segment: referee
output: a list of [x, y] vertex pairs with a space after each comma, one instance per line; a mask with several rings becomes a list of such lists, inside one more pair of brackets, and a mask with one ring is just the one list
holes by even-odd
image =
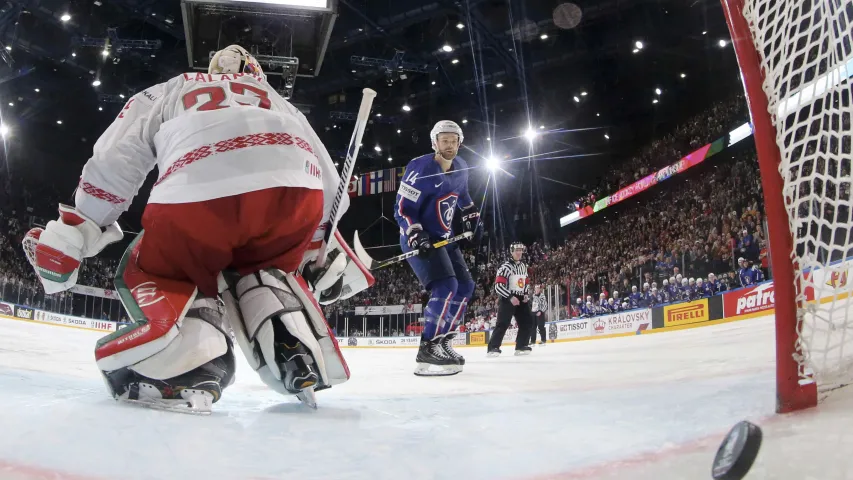
[[488, 346], [487, 355], [492, 358], [501, 354], [500, 347], [511, 320], [514, 316], [518, 326], [516, 341], [515, 355], [529, 355], [532, 350], [528, 344], [533, 321], [531, 310], [529, 292], [529, 280], [527, 274], [527, 265], [520, 260], [526, 249], [522, 243], [517, 242], [510, 245], [511, 260], [504, 262], [498, 270], [495, 285], [495, 291], [500, 297], [496, 325], [492, 333]]
[[541, 290], [541, 285], [536, 284], [534, 288], [534, 293], [531, 299], [533, 320], [533, 325], [531, 329], [530, 344], [532, 345], [536, 343], [536, 332], [538, 328], [540, 336], [540, 345], [546, 345], [546, 331], [545, 326], [547, 306], [547, 300], [545, 295]]

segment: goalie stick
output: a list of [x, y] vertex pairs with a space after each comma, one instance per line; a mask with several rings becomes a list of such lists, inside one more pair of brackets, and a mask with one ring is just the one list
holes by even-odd
[[362, 140], [364, 132], [369, 116], [373, 101], [378, 93], [370, 88], [365, 88], [357, 116], [352, 137], [349, 144], [344, 165], [341, 171], [340, 182], [332, 205], [324, 239], [315, 264], [320, 268], [326, 263], [327, 247], [337, 228], [338, 220], [338, 210], [348, 187]]
[[[360, 261], [371, 271], [404, 261], [419, 254], [420, 250], [415, 250], [384, 260], [374, 260], [362, 246], [357, 230], [354, 235], [353, 249]], [[434, 243], [432, 248], [440, 248], [464, 239], [468, 239], [473, 236], [471, 232], [466, 232], [444, 240]]]

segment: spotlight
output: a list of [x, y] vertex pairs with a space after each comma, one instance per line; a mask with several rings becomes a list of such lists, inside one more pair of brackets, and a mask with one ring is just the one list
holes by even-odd
[[499, 167], [499, 161], [496, 157], [492, 156], [491, 156], [486, 159], [486, 166], [489, 170], [493, 172], [497, 170]]
[[464, 29], [464, 24], [460, 22], [456, 26], [456, 28], [462, 30], [460, 29]]
[[92, 82], [93, 87], [94, 86], [97, 87], [101, 85], [101, 81], [97, 79]]
[[382, 150], [380, 146], [378, 145], [377, 144], [374, 148], [375, 151], [377, 152], [381, 152]]
[[63, 22], [68, 22], [71, 18], [71, 17], [67, 12], [60, 17], [60, 20]]
[[4, 124], [2, 125], [0, 125], [0, 136], [4, 137], [4, 138], [9, 135], [10, 131], [9, 127]]
[[635, 44], [635, 48], [639, 50], [643, 49], [644, 47], [644, 45], [642, 41], [636, 41]]
[[533, 142], [537, 136], [537, 133], [535, 129], [534, 130], [532, 126], [525, 131], [524, 136], [528, 141]]
[[502, 88], [503, 86], [503, 84], [501, 83], [497, 83], [496, 86], [498, 88]]
[[722, 48], [726, 46], [727, 44], [726, 40], [721, 39], [721, 40], [718, 41], [718, 46]]
[[411, 111], [411, 107], [406, 104], [405, 103], [402, 107], [402, 110], [406, 112], [407, 112]]
[[442, 51], [447, 52], [449, 52], [448, 53], [453, 51], [453, 48], [448, 44], [446, 44], [441, 47]]

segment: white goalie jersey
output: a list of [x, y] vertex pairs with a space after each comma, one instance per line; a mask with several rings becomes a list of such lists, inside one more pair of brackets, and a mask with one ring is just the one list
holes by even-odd
[[[127, 209], [150, 171], [157, 165], [158, 177], [147, 203], [182, 203], [202, 201], [281, 186], [325, 191], [323, 225], [327, 222], [339, 180], [332, 159], [303, 114], [278, 94], [260, 75], [186, 73], [140, 92], [131, 98], [94, 146], [93, 155], [84, 167], [75, 198], [77, 210], [101, 225], [111, 224]], [[345, 195], [338, 214], [346, 211], [350, 200]]]

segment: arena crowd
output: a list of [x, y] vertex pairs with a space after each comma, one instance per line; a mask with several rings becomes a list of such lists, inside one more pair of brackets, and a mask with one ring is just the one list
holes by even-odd
[[[737, 272], [740, 258], [767, 277], [766, 233], [763, 224], [763, 198], [754, 148], [746, 148], [733, 155], [721, 154], [711, 177], [668, 180], [666, 188], [657, 188], [643, 202], [622, 208], [616, 219], [574, 229], [557, 245], [547, 248], [540, 241], [529, 245], [526, 257], [534, 283], [560, 286], [559, 316], [586, 316], [708, 296], [724, 289], [741, 287]], [[28, 229], [51, 218], [53, 213], [44, 210], [46, 204], [53, 208], [63, 197], [45, 185], [36, 186], [37, 194], [3, 177], [0, 202], [0, 300], [65, 313], [75, 311], [67, 293], [45, 296], [21, 249], [21, 240]], [[592, 188], [573, 205], [580, 207], [630, 184], [726, 133], [748, 118], [742, 94], [712, 106], [653, 142]], [[358, 306], [424, 304], [427, 295], [405, 263], [376, 271], [376, 286], [347, 300], [325, 308], [328, 317], [339, 319]], [[476, 282], [475, 294], [469, 306], [465, 330], [487, 330], [494, 324], [497, 298], [492, 288], [496, 270], [505, 255], [468, 246], [464, 252]], [[111, 290], [117, 259], [99, 257], [85, 260], [77, 284]], [[379, 332], [372, 329], [350, 328], [350, 335], [391, 334], [418, 334], [419, 330], [395, 324]], [[115, 319], [124, 316], [119, 312], [103, 312], [94, 316]], [[598, 240], [608, 238], [605, 249]], [[35, 210], [35, 198], [43, 210]]]

